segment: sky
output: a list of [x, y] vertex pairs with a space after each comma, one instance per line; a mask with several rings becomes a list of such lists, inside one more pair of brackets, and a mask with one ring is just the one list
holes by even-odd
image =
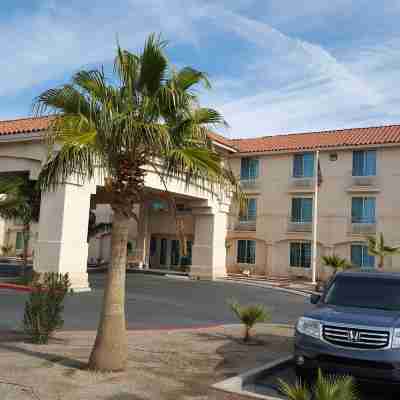
[[188, 65], [207, 73], [212, 84], [212, 90], [198, 89], [202, 105], [215, 108], [223, 114], [230, 127], [219, 132], [229, 137], [251, 137], [272, 135], [282, 133], [324, 130], [400, 123], [398, 107], [400, 98], [398, 83], [400, 74], [400, 0], [164, 0], [6, 0], [2, 0], [0, 8], [0, 120], [31, 116], [33, 99], [43, 91], [68, 82], [73, 73], [83, 68], [88, 69], [103, 66], [110, 72], [118, 37], [119, 45], [132, 51], [140, 51], [147, 35], [152, 32], [160, 33], [168, 41], [167, 54], [172, 63], [178, 68]]

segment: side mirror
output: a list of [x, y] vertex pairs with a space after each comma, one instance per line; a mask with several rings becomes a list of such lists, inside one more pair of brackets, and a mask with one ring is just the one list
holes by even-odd
[[311, 304], [317, 304], [321, 299], [321, 295], [317, 294], [311, 294], [310, 300]]

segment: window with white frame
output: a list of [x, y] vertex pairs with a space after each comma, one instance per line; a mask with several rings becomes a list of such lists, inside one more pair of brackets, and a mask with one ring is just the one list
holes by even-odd
[[293, 178], [308, 178], [314, 176], [314, 153], [308, 152], [307, 153], [295, 154], [293, 160]]
[[312, 218], [313, 198], [292, 198], [291, 221], [295, 223], [312, 223]]
[[290, 267], [306, 268], [310, 268], [311, 264], [311, 243], [307, 242], [290, 242]]
[[353, 151], [353, 163], [352, 176], [376, 176], [376, 150], [359, 150], [357, 151]]
[[352, 219], [352, 223], [371, 223], [369, 224], [375, 223], [376, 199], [373, 197], [352, 197], [352, 207], [351, 211]]
[[237, 263], [254, 264], [255, 264], [256, 256], [256, 242], [253, 240], [238, 240], [237, 245]]
[[259, 175], [259, 159], [251, 157], [244, 157], [242, 158], [241, 159], [241, 180], [255, 180]]
[[375, 264], [375, 257], [369, 254], [367, 245], [363, 243], [358, 243], [356, 244], [352, 244], [351, 247], [351, 262], [353, 266], [356, 266], [362, 268], [371, 269], [369, 268], [374, 268]]
[[247, 198], [245, 204], [240, 214], [239, 219], [242, 222], [252, 222], [256, 221], [257, 215], [257, 199], [255, 198]]

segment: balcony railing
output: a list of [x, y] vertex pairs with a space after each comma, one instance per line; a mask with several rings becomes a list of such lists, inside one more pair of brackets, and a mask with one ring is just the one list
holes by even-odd
[[242, 179], [240, 180], [240, 184], [243, 190], [259, 189], [259, 178], [257, 177], [255, 178], [250, 178]]
[[352, 222], [351, 225], [351, 233], [354, 234], [362, 235], [375, 234], [376, 232], [376, 223], [374, 222]]
[[299, 222], [289, 221], [288, 224], [288, 229], [287, 227], [288, 232], [311, 232], [312, 230], [312, 223], [307, 221], [308, 222], [304, 222], [300, 221]]
[[299, 177], [293, 177], [290, 179], [289, 186], [289, 190], [297, 191], [304, 190], [308, 191], [312, 191], [314, 187], [314, 178], [312, 177], [303, 177], [305, 178]]
[[373, 191], [375, 192], [380, 190], [379, 187], [379, 180], [377, 176], [351, 176], [350, 179], [349, 184], [348, 191], [357, 191], [355, 192], [362, 191]]
[[239, 231], [256, 231], [256, 220], [240, 220], [236, 222], [234, 226], [234, 230]]

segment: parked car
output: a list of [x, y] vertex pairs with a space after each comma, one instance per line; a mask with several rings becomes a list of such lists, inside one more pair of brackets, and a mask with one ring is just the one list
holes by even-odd
[[313, 294], [310, 301], [317, 306], [299, 319], [296, 326], [294, 358], [298, 376], [306, 380], [310, 379], [319, 368], [327, 373], [348, 374], [359, 380], [388, 383], [400, 383], [400, 274], [380, 272], [343, 272], [337, 274], [329, 283], [322, 295]]

